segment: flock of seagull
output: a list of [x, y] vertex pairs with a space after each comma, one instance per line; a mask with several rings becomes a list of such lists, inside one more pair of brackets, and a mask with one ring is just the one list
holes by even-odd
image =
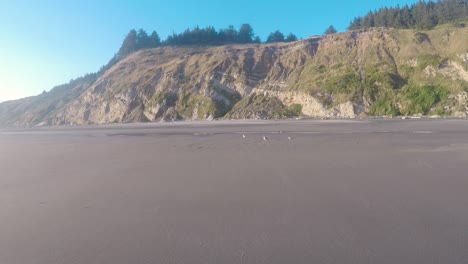
[[[269, 138], [263, 135], [262, 138], [264, 141], [267, 141]], [[288, 140], [292, 140], [292, 137], [290, 136], [288, 136]], [[243, 136], [241, 137], [246, 138], [246, 135], [244, 134], [241, 135]]]

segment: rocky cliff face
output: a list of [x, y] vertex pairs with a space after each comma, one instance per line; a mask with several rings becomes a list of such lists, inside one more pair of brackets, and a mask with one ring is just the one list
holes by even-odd
[[[56, 124], [108, 123], [115, 122], [150, 121], [185, 119], [203, 119], [223, 117], [241, 100], [264, 91], [278, 91], [288, 89], [290, 76], [313, 55], [317, 48], [318, 39], [314, 39], [290, 44], [252, 45], [194, 48], [179, 48], [167, 47], [138, 52], [128, 57], [107, 72], [76, 100], [53, 116], [49, 122]], [[257, 117], [268, 118], [276, 109], [280, 112], [277, 117], [291, 115], [281, 100], [271, 105], [256, 113], [254, 109], [236, 117], [241, 118]]]
[[66, 91], [48, 93], [35, 97], [0, 104], [0, 123], [4, 125], [33, 125], [44, 122], [51, 125], [84, 124], [207, 119], [220, 118], [280, 118], [298, 115], [350, 118], [363, 114], [378, 115], [405, 114], [429, 114], [466, 115], [468, 111], [466, 95], [468, 88], [468, 29], [448, 26], [443, 26], [431, 31], [421, 32], [409, 30], [375, 29], [315, 37], [291, 43], [240, 45], [213, 47], [165, 47], [137, 52], [125, 58], [102, 75], [93, 83], [80, 83]]

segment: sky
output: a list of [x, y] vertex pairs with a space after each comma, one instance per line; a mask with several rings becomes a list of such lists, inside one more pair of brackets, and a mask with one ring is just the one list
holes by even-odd
[[142, 28], [148, 32], [156, 30], [163, 40], [174, 32], [179, 33], [187, 28], [213, 26], [217, 29], [233, 25], [237, 28], [243, 23], [251, 24], [256, 34], [264, 41], [269, 33], [278, 29], [287, 35], [290, 31], [300, 37], [322, 34], [330, 24], [340, 31], [345, 31], [349, 23], [354, 17], [364, 15], [369, 11], [384, 6], [394, 6], [414, 3], [416, 0], [362, 0], [358, 1], [340, 0], [319, 1], [311, 0], [265, 0], [261, 1], [247, 0], [200, 0], [196, 1], [182, 0], [136, 0], [132, 1], [110, 0], [0, 0], [0, 102], [35, 95], [88, 73], [95, 72], [116, 53], [129, 30]]

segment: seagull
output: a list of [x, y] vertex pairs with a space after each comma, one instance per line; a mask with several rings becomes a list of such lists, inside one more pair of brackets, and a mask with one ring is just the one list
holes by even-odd
[[288, 136], [288, 140], [292, 140], [292, 137]]
[[246, 138], [246, 135], [244, 134], [241, 136], [244, 138]]
[[268, 138], [265, 136], [263, 136], [263, 140], [266, 141], [267, 141]]

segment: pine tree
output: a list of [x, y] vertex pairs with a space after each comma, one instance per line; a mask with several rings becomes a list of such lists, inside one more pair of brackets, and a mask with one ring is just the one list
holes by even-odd
[[236, 43], [238, 39], [238, 33], [234, 26], [230, 25], [227, 29], [221, 29], [219, 35], [220, 35], [220, 39], [222, 43]]
[[402, 25], [404, 28], [408, 28], [413, 27], [414, 23], [412, 17], [410, 9], [407, 4], [401, 9], [400, 13], [401, 15], [401, 21]]
[[358, 17], [356, 17], [350, 24], [348, 27], [348, 30], [356, 30], [362, 28], [362, 18]]
[[275, 30], [277, 31], [270, 33], [270, 35], [268, 37], [266, 42], [269, 43], [280, 42], [284, 42], [285, 40], [283, 32], [282, 34], [279, 30]]
[[124, 40], [119, 50], [118, 54], [119, 58], [122, 58], [133, 52], [137, 50], [137, 33], [133, 28], [127, 35]]
[[239, 42], [242, 43], [251, 43], [253, 40], [254, 32], [252, 27], [248, 24], [242, 24], [239, 30]]
[[355, 18], [349, 25], [348, 30], [364, 29], [372, 27], [381, 26], [400, 28], [407, 28], [430, 29], [439, 24], [466, 19], [468, 18], [468, 0], [439, 0], [435, 1], [431, 0], [420, 0], [409, 7], [407, 4], [402, 7], [388, 8], [384, 7], [374, 12], [368, 12], [364, 17]]
[[286, 38], [285, 41], [286, 42], [292, 42], [297, 41], [297, 39], [296, 35], [292, 34], [294, 33], [289, 33]]
[[421, 29], [429, 29], [435, 26], [436, 22], [433, 17], [431, 13], [430, 6], [423, 0], [419, 0], [419, 2], [418, 2], [412, 6], [412, 12], [416, 23], [415, 24], [416, 28]]
[[331, 25], [325, 30], [324, 34], [326, 35], [333, 34], [337, 33], [337, 30]]
[[150, 47], [150, 38], [146, 32], [146, 31], [142, 30], [144, 29], [139, 29], [137, 33], [137, 42], [136, 46], [137, 50], [144, 49]]
[[161, 41], [159, 36], [156, 31], [153, 31], [150, 36], [150, 46], [153, 47], [157, 47], [161, 45]]
[[370, 28], [375, 26], [374, 19], [374, 14], [373, 12], [369, 12], [368, 15], [366, 15], [363, 19], [362, 24], [363, 28]]

